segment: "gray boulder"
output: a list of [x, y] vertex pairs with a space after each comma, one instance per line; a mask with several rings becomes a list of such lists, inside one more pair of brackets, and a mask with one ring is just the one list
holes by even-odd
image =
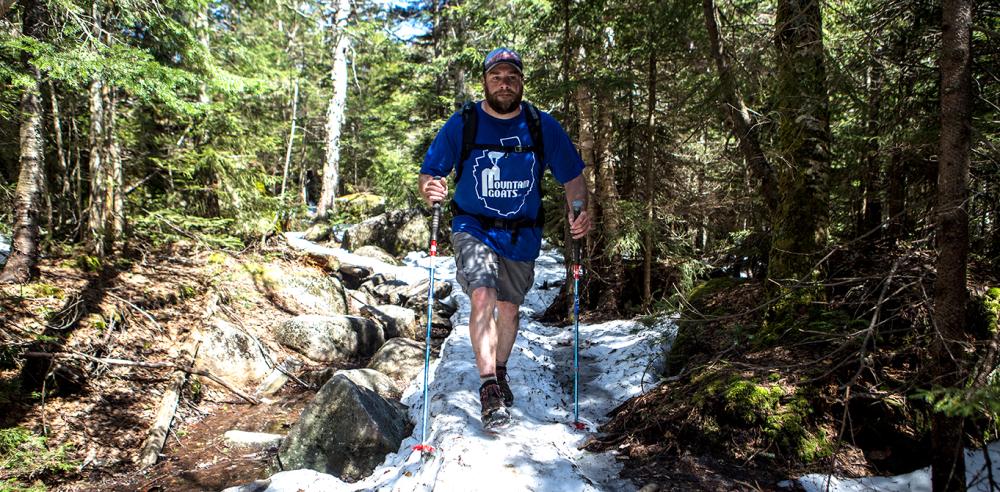
[[381, 327], [371, 320], [362, 317], [342, 315], [332, 316], [300, 315], [280, 324], [275, 331], [275, 340], [312, 360], [319, 362], [330, 362], [357, 357], [369, 357], [381, 347], [385, 340]]
[[397, 259], [380, 247], [373, 245], [365, 245], [353, 251], [353, 253], [362, 256], [375, 259], [387, 264], [398, 266], [402, 264]]
[[410, 430], [405, 408], [402, 404], [385, 399], [372, 390], [357, 384], [345, 375], [338, 374], [329, 380], [305, 408], [278, 450], [282, 469], [306, 468], [338, 476], [347, 481], [356, 481], [366, 476], [384, 460], [386, 454], [398, 451], [399, 446]]
[[347, 290], [346, 295], [348, 302], [348, 314], [358, 316], [363, 316], [366, 307], [379, 304], [378, 300], [367, 291], [357, 290]]
[[315, 314], [326, 315], [343, 314], [347, 312], [347, 301], [345, 295], [345, 290], [340, 278], [334, 275], [325, 275], [315, 269], [304, 269], [293, 272], [284, 271], [268, 266], [264, 273], [264, 286], [268, 288], [271, 300], [287, 310], [300, 314]]
[[316, 242], [326, 241], [332, 236], [332, 227], [327, 222], [319, 222], [309, 227], [305, 232], [303, 238], [309, 241]]
[[386, 340], [397, 337], [401, 337], [415, 339], [417, 332], [417, 314], [411, 309], [400, 306], [389, 304], [384, 304], [373, 306], [366, 306], [363, 310], [364, 313], [382, 325]]
[[384, 344], [369, 362], [368, 367], [386, 375], [404, 385], [408, 385], [423, 369], [425, 353], [425, 344], [413, 340], [401, 338], [393, 338]]
[[374, 217], [352, 227], [345, 232], [343, 246], [347, 249], [353, 251], [365, 245], [373, 245], [378, 246], [394, 256], [405, 254], [406, 252], [426, 249], [430, 235], [428, 220], [419, 209], [406, 209], [402, 210], [391, 210], [384, 214]]
[[373, 369], [367, 368], [360, 369], [340, 370], [335, 373], [335, 376], [339, 375], [348, 378], [357, 385], [374, 391], [384, 398], [391, 400], [399, 400], [402, 393], [400, 389], [388, 376]]
[[257, 338], [241, 330], [237, 326], [220, 319], [212, 318], [200, 330], [201, 343], [195, 362], [195, 370], [207, 370], [227, 381], [243, 386], [256, 382], [266, 377], [271, 370], [268, 359], [264, 353], [266, 349]]

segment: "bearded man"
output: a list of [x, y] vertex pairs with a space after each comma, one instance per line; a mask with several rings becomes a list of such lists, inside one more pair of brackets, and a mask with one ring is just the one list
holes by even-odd
[[519, 329], [519, 308], [534, 279], [534, 261], [539, 256], [543, 224], [541, 182], [546, 168], [563, 185], [569, 210], [582, 209], [577, 215], [571, 211], [568, 217], [572, 238], [579, 239], [588, 233], [592, 225], [586, 211], [587, 192], [582, 173], [584, 164], [567, 134], [554, 118], [522, 100], [524, 80], [522, 59], [515, 51], [498, 47], [486, 56], [482, 65], [485, 100], [468, 104], [446, 122], [427, 151], [420, 170], [419, 191], [428, 204], [442, 203], [448, 195], [448, 184], [444, 177], [455, 171], [455, 193], [450, 205], [453, 216], [451, 241], [455, 254], [457, 280], [471, 300], [470, 336], [480, 379], [481, 416], [484, 427], [493, 428], [509, 422], [514, 399], [511, 383], [531, 382], [531, 374], [507, 375], [507, 365]]

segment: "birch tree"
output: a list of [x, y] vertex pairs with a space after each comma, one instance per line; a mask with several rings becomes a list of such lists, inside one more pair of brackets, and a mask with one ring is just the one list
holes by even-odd
[[317, 207], [317, 218], [324, 218], [335, 211], [335, 199], [338, 193], [341, 152], [341, 138], [347, 102], [347, 53], [351, 47], [351, 41], [347, 30], [351, 8], [349, 0], [339, 0], [334, 27], [334, 38], [333, 66], [331, 72], [331, 77], [333, 84], [333, 95], [328, 105], [326, 129], [327, 133], [325, 160], [323, 172], [321, 197]]

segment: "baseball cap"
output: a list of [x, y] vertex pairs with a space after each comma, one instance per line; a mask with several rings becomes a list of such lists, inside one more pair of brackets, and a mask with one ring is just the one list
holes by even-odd
[[495, 66], [501, 63], [507, 63], [514, 67], [518, 72], [523, 74], [523, 66], [520, 56], [514, 51], [504, 47], [493, 49], [485, 58], [483, 65], [483, 72], [486, 73]]

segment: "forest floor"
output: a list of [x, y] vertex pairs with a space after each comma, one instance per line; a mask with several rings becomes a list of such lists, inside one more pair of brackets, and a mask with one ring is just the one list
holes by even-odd
[[[266, 264], [286, 269], [312, 268], [308, 259], [281, 244], [233, 256], [182, 245], [138, 254], [101, 266], [86, 257], [69, 253], [49, 255], [42, 260], [40, 280], [23, 286], [0, 286], [0, 324], [4, 347], [0, 354], [0, 479], [0, 490], [216, 490], [270, 475], [276, 449], [252, 450], [226, 447], [221, 436], [229, 429], [284, 433], [297, 418], [312, 392], [290, 382], [269, 404], [252, 406], [214, 383], [187, 384], [160, 461], [148, 470], [137, 470], [134, 461], [153, 419], [170, 370], [62, 362], [45, 386], [22, 385], [22, 377], [49, 359], [14, 358], [21, 351], [59, 351], [149, 362], [172, 361], [211, 306], [248, 331], [261, 334], [291, 314], [271, 300], [247, 274], [248, 266]], [[809, 471], [747, 426], [744, 433], [735, 425], [714, 426], [714, 434], [702, 434], [709, 422], [704, 400], [696, 401], [698, 388], [675, 377], [655, 390], [620, 407], [591, 450], [615, 449], [626, 464], [622, 475], [639, 483], [658, 484], [660, 490], [773, 490], [777, 481]], [[816, 355], [807, 351], [791, 353], [781, 348], [743, 353], [725, 348], [735, 341], [746, 342], [745, 325], [761, 320], [732, 318], [702, 331], [701, 347], [726, 356], [726, 364], [737, 364], [744, 376], [759, 372], [775, 383], [791, 383], [804, 376], [793, 369]], [[892, 435], [893, 441], [835, 448], [820, 447], [822, 469], [849, 476], [902, 472], [920, 464], [908, 455], [926, 448], [912, 428], [900, 428]], [[749, 284], [705, 295], [699, 307], [706, 313], [748, 311], [760, 302], [760, 291]], [[836, 385], [827, 386], [829, 406], [815, 409], [808, 419], [829, 436], [837, 435], [842, 406], [837, 404]], [[264, 338], [276, 359], [289, 354]], [[855, 429], [858, 437], [878, 430], [859, 424]], [[867, 411], [856, 411], [857, 420], [876, 415]], [[849, 366], [836, 373], [853, 372]], [[344, 366], [358, 367], [362, 360]]]
[[[212, 382], [187, 383], [159, 463], [145, 470], [137, 470], [134, 461], [155, 415], [171, 370], [103, 365], [89, 362], [56, 370], [72, 377], [48, 379], [45, 387], [21, 387], [23, 364], [15, 364], [11, 356], [17, 344], [34, 351], [70, 351], [94, 356], [149, 362], [172, 362], [212, 304], [228, 320], [253, 333], [266, 334], [273, 325], [291, 316], [259, 289], [245, 266], [269, 264], [285, 269], [310, 267], [282, 245], [236, 257], [178, 245], [99, 268], [84, 256], [58, 255], [42, 259], [40, 279], [24, 286], [0, 286], [0, 319], [6, 348], [0, 366], [0, 429], [24, 429], [45, 441], [13, 442], [23, 453], [7, 453], [6, 440], [0, 438], [0, 451], [13, 458], [0, 465], [0, 490], [39, 486], [60, 490], [214, 490], [268, 476], [276, 449], [252, 450], [226, 446], [222, 435], [229, 430], [283, 433], [294, 423], [312, 392], [290, 382], [267, 404], [253, 406]], [[65, 330], [51, 329], [71, 309], [79, 321]], [[290, 354], [264, 337], [264, 341], [276, 360]]]

